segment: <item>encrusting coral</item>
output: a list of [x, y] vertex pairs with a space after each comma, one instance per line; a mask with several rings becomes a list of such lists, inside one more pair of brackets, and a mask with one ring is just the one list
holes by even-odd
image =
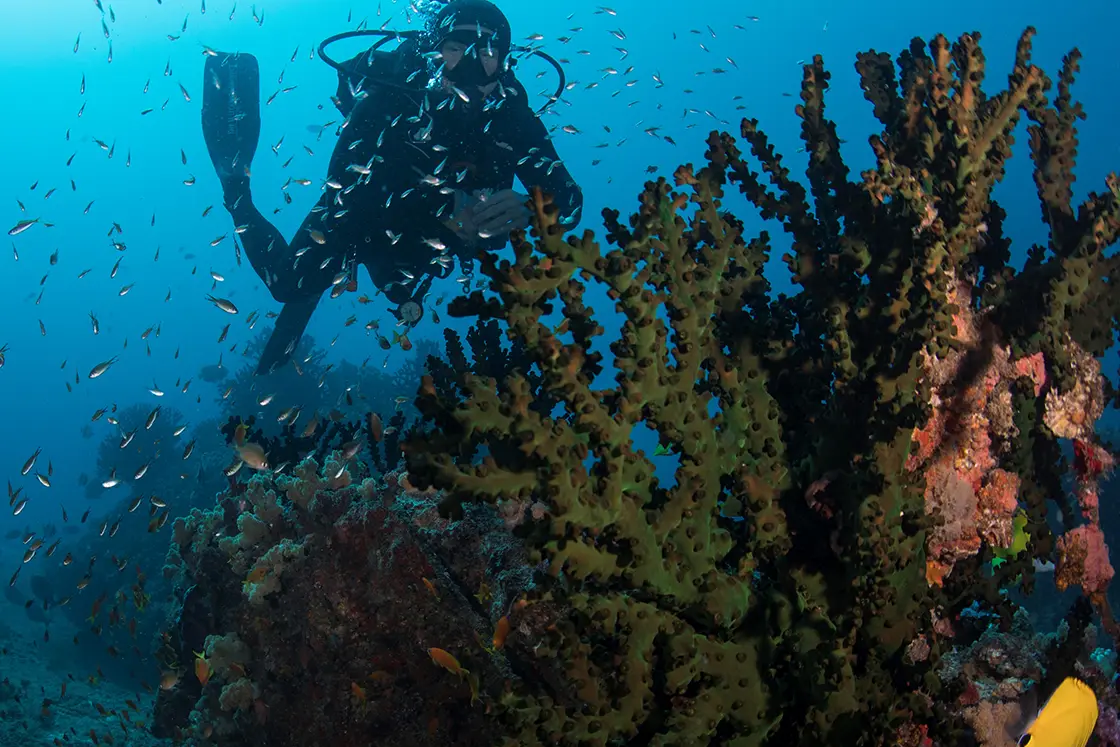
[[[463, 376], [463, 400], [426, 386], [417, 405], [439, 428], [405, 444], [412, 482], [446, 491], [446, 511], [476, 501], [544, 505], [521, 529], [550, 578], [528, 600], [559, 611], [535, 656], [554, 667], [545, 690], [515, 683], [498, 703], [516, 743], [613, 744], [634, 737], [655, 745], [916, 743], [935, 731], [951, 742], [954, 726], [932, 712], [943, 687], [931, 669], [953, 636], [952, 617], [974, 600], [1004, 616], [1012, 610], [998, 586], [1033, 583], [1033, 559], [1056, 559], [1045, 511], [1064, 470], [1053, 410], [1090, 444], [1100, 401], [1100, 370], [1080, 363], [1111, 345], [1116, 302], [1105, 301], [1117, 261], [1104, 253], [1120, 231], [1120, 190], [1115, 176], [1077, 208], [1070, 203], [1079, 108], [1069, 94], [1079, 55], [1067, 56], [1051, 103], [1049, 78], [1031, 62], [1031, 29], [1020, 39], [1007, 89], [991, 97], [980, 90], [985, 68], [977, 34], [915, 42], [898, 58], [899, 76], [887, 54], [860, 54], [856, 69], [884, 132], [870, 139], [877, 165], [852, 182], [823, 99], [830, 80], [819, 56], [806, 66], [798, 114], [809, 159], [808, 190], [793, 179], [754, 119], [742, 122], [741, 133], [759, 167], [753, 167], [730, 135], [712, 133], [705, 167], [677, 169], [674, 189], [663, 179], [648, 184], [628, 225], [604, 210], [611, 250], [605, 253], [590, 233], [564, 238], [548, 198], [535, 197], [534, 241], [515, 233], [512, 261], [482, 258], [492, 296], [476, 292], [450, 306], [451, 313], [501, 322], [540, 375]], [[1033, 249], [1024, 270], [1015, 272], [992, 189], [1003, 177], [1014, 128], [1025, 114], [1050, 244]], [[724, 202], [730, 185], [793, 236], [785, 259], [799, 292], [774, 297], [761, 271], [771, 252], [767, 233], [748, 240]], [[583, 299], [590, 283], [603, 287], [623, 319], [619, 336], [608, 335]], [[1067, 561], [1070, 583], [1081, 584], [1110, 623], [1100, 565]], [[1016, 509], [1027, 516], [1027, 550], [986, 576], [979, 561], [1013, 542]], [[656, 434], [661, 462], [636, 444], [643, 428]], [[1058, 548], [1090, 547], [1093, 529], [1081, 529]], [[604, 384], [608, 339], [615, 384]], [[541, 412], [542, 396], [561, 403]]]
[[[500, 682], [512, 673], [505, 658], [479, 644], [491, 637], [498, 615], [491, 619], [488, 608], [508, 607], [527, 587], [531, 573], [523, 550], [494, 513], [478, 509], [465, 521], [451, 523], [437, 515], [437, 496], [415, 491], [401, 473], [341, 486], [337, 465], [343, 461], [338, 450], [329, 452], [326, 469], [309, 456], [296, 471], [301, 477], [258, 473], [223, 497], [218, 507], [177, 520], [165, 571], [182, 591], [182, 604], [163, 635], [165, 666], [177, 670], [192, 660], [195, 665], [159, 694], [155, 720], [157, 735], [215, 744], [388, 745], [493, 745], [501, 736], [482, 708], [473, 708], [485, 678], [488, 700], [498, 696]], [[430, 650], [445, 650], [461, 667], [462, 675], [436, 663]]]

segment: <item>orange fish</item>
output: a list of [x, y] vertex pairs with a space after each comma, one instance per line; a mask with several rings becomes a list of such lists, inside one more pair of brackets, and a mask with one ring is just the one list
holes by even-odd
[[366, 692], [361, 686], [354, 682], [351, 682], [351, 691], [355, 698], [364, 703], [366, 700]]
[[196, 652], [195, 671], [196, 677], [203, 686], [207, 685], [210, 675], [210, 669], [209, 664], [205, 657], [202, 653]]
[[510, 631], [510, 622], [508, 616], [502, 616], [496, 625], [493, 636], [492, 642], [494, 651], [500, 650], [504, 645], [506, 639]]
[[433, 662], [452, 673], [461, 676], [470, 672], [463, 668], [454, 656], [445, 650], [437, 647], [426, 649]]
[[445, 650], [440, 648], [433, 647], [427, 650], [429, 655], [436, 664], [463, 679], [465, 679], [470, 689], [472, 705], [479, 700], [478, 693], [478, 680], [467, 669], [462, 667], [455, 657]]

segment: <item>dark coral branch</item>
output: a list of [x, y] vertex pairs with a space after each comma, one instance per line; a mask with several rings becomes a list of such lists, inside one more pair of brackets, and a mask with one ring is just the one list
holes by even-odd
[[[1053, 109], [1044, 96], [1050, 81], [1030, 60], [1032, 28], [1020, 40], [1007, 89], [989, 97], [982, 91], [985, 63], [977, 34], [913, 42], [892, 71], [886, 55], [861, 54], [856, 69], [884, 130], [870, 140], [876, 165], [851, 182], [823, 99], [829, 78], [819, 57], [805, 68], [798, 115], [809, 156], [808, 189], [795, 179], [754, 119], [740, 125], [748, 154], [726, 132], [709, 135], [706, 164], [645, 185], [630, 220], [605, 210], [608, 251], [590, 233], [562, 238], [552, 202], [535, 194], [533, 232], [515, 234], [513, 260], [482, 259], [492, 296], [475, 293], [451, 308], [503, 326], [528, 357], [529, 366], [460, 378], [463, 399], [442, 398], [433, 379], [420, 394], [419, 406], [440, 428], [413, 436], [405, 446], [411, 480], [446, 491], [445, 510], [480, 500], [537, 513], [525, 534], [547, 574], [532, 599], [562, 609], [540, 656], [553, 658], [556, 687], [546, 695], [515, 687], [498, 708], [522, 740], [604, 745], [634, 739], [678, 746], [737, 738], [742, 745], [891, 742], [929, 727], [950, 742], [960, 737], [918, 689], [938, 695], [932, 668], [952, 635], [953, 618], [971, 600], [1007, 619], [1012, 612], [999, 583], [1035, 584], [1031, 559], [1058, 559], [1062, 583], [1081, 583], [1111, 622], [1102, 588], [1112, 571], [1087, 559], [1100, 545], [1095, 526], [1072, 527], [1055, 541], [1045, 513], [1062, 491], [1061, 438], [1087, 438], [1107, 396], [1092, 352], [1110, 346], [1115, 302], [1103, 302], [1117, 263], [1104, 252], [1117, 238], [1117, 181], [1082, 205], [1061, 231], [1062, 254], [1033, 249], [1024, 272], [1013, 273], [1002, 208], [991, 199], [1011, 152], [1013, 130], [1024, 112], [1064, 154], [1056, 169], [1046, 146], [1032, 148], [1041, 199], [1061, 202], [1072, 176], [1073, 123], [1080, 111], [1068, 94], [1076, 64], [1067, 61]], [[726, 211], [728, 185], [794, 237], [786, 262], [798, 291], [773, 297], [762, 274], [770, 237], [744, 238], [742, 222]], [[1021, 504], [1031, 541], [995, 578], [983, 571], [997, 549], [1006, 555]], [[609, 337], [583, 298], [590, 285], [605, 290], [621, 323]], [[643, 428], [655, 434], [659, 448], [649, 456], [634, 439]], [[597, 351], [606, 336], [611, 358]]]

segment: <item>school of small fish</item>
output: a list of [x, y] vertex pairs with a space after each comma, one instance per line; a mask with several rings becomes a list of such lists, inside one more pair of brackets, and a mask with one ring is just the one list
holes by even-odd
[[[152, 385], [132, 384], [130, 391], [113, 390], [119, 399], [142, 400], [193, 396], [201, 404], [201, 394], [187, 395], [194, 372], [183, 370], [179, 351], [211, 351], [217, 369], [230, 366], [222, 360], [247, 354], [249, 334], [260, 320], [275, 318], [275, 312], [235, 303], [238, 283], [254, 274], [242, 266], [240, 238], [248, 226], [227, 224], [225, 213], [208, 204], [196, 219], [182, 214], [139, 217], [135, 208], [126, 215], [113, 214], [110, 191], [56, 173], [30, 183], [26, 194], [15, 200], [9, 226], [13, 263], [47, 263], [41, 279], [13, 320], [0, 327], [0, 336], [11, 334], [11, 325], [28, 325], [46, 340], [43, 348], [0, 338], [0, 376], [37, 369], [43, 359], [61, 352], [50, 347], [58, 316], [41, 310], [51, 305], [56, 285], [67, 289], [58, 301], [69, 306], [93, 280], [112, 285], [115, 308], [86, 309], [84, 300], [78, 327], [89, 332], [89, 343], [77, 351], [67, 351], [61, 367], [65, 392], [73, 396], [81, 386], [83, 400], [101, 401], [87, 422], [107, 424], [119, 434], [122, 451], [141, 429], [152, 429], [164, 406], [153, 403], [145, 423], [121, 423], [117, 416], [124, 403], [105, 401], [104, 391], [125, 381], [152, 381]], [[674, 135], [709, 124], [713, 128], [732, 124], [710, 108], [686, 107], [674, 114], [665, 111], [661, 90], [672, 85], [686, 98], [697, 93], [687, 81], [731, 74], [740, 68], [731, 55], [720, 51], [741, 48], [759, 17], [746, 15], [722, 25], [719, 32], [711, 26], [665, 31], [672, 37], [655, 40], [665, 52], [654, 59], [630, 52], [626, 24], [643, 10], [632, 2], [626, 10], [594, 5], [567, 15], [565, 28], [548, 34], [533, 31], [514, 40], [526, 50], [549, 50], [568, 71], [563, 96], [546, 112], [557, 147], [570, 153], [589, 150], [617, 151], [627, 146], [647, 152], [651, 141], [677, 147]], [[195, 82], [201, 77], [202, 57], [217, 53], [202, 41], [222, 24], [251, 24], [249, 34], [267, 28], [263, 6], [253, 6], [246, 12], [233, 0], [186, 0], [199, 5], [180, 20], [164, 18], [165, 39], [151, 40], [166, 50], [166, 58], [136, 85], [147, 104], [133, 111], [116, 111], [112, 122], [130, 120], [128, 134], [104, 127], [96, 133], [87, 129], [87, 108], [114, 107], [112, 86], [121, 81], [111, 75], [118, 13], [102, 0], [82, 0], [73, 11], [85, 30], [76, 34], [70, 53], [80, 57], [83, 71], [71, 90], [75, 95], [72, 121], [64, 123], [65, 168], [77, 162], [84, 169], [96, 158], [111, 184], [123, 184], [125, 170], [143, 165], [133, 161], [132, 124], [157, 121], [161, 117], [196, 122], [200, 111]], [[274, 214], [290, 205], [302, 212], [316, 198], [293, 194], [292, 186], [315, 187], [310, 171], [326, 172], [322, 152], [316, 153], [324, 134], [340, 131], [348, 122], [330, 121], [289, 132], [269, 147], [283, 172], [299, 168], [279, 186], [282, 202]], [[67, 456], [47, 444], [29, 445], [24, 460], [9, 467], [20, 474], [8, 480], [9, 509], [14, 517], [48, 502], [61, 503], [60, 521], [70, 523], [65, 502], [56, 499], [55, 463], [68, 464]], [[42, 532], [19, 533], [19, 561], [11, 568], [10, 587], [28, 567], [49, 573], [51, 563], [88, 568], [71, 593], [55, 603], [61, 605], [78, 600], [96, 572], [119, 573], [131, 562], [124, 556], [74, 558], [59, 538], [50, 544]], [[222, 199], [215, 180], [199, 181], [191, 169], [197, 157], [175, 143], [158, 143], [169, 152], [158, 171], [163, 183], [143, 182], [143, 189], [162, 191], [177, 201], [183, 190], [208, 190], [218, 205]], [[106, 492], [126, 486], [134, 492], [127, 515], [147, 504], [148, 532], [160, 532], [176, 509], [165, 498], [143, 494], [142, 482], [152, 463], [148, 462], [135, 471], [113, 469], [94, 478]], [[143, 587], [147, 569], [137, 568], [130, 594], [93, 600], [89, 622], [95, 635], [102, 630], [102, 609], [109, 606], [108, 624], [133, 627], [149, 601]], [[384, 0], [376, 6], [376, 16], [358, 21], [357, 29], [411, 27], [421, 13], [414, 0]], [[300, 86], [284, 80], [299, 76], [316, 63], [314, 51], [302, 56], [298, 46], [279, 71], [275, 91], [263, 92], [265, 115]], [[272, 465], [262, 447], [238, 432], [226, 474], [232, 476], [242, 469], [278, 472], [288, 465]], [[277, 422], [293, 424], [301, 418], [303, 406], [262, 390], [254, 403], [238, 403], [248, 411], [275, 405], [280, 411]], [[410, 351], [409, 322], [390, 339], [380, 332], [378, 319], [364, 324], [364, 337], [373, 336], [382, 352], [397, 346]], [[469, 682], [469, 674], [449, 651], [434, 646], [427, 650], [434, 664]], [[551, 69], [518, 75], [527, 88], [537, 79], [542, 87], [536, 97], [546, 99], [554, 95]], [[186, 335], [171, 344], [162, 336], [164, 321], [190, 317]], [[86, 235], [106, 234], [79, 251], [68, 247], [60, 234], [64, 230]], [[165, 446], [154, 459], [190, 460], [195, 440], [177, 447]], [[421, 181], [437, 186], [463, 178], [445, 167], [447, 160]], [[438, 254], [431, 262], [448, 271], [452, 265], [447, 246], [435, 238], [424, 242]], [[84, 209], [56, 213], [59, 189], [79, 196]], [[340, 270], [330, 296], [337, 299], [353, 287], [350, 267]], [[157, 237], [168, 240], [186, 241], [178, 256], [162, 259]], [[121, 532], [124, 515], [103, 521], [99, 534], [108, 540]], [[170, 690], [183, 674], [182, 667], [159, 674], [157, 687]], [[500, 649], [509, 633], [509, 620], [504, 616], [494, 634], [491, 650]], [[136, 296], [153, 293], [163, 298], [163, 311], [137, 305]], [[376, 163], [352, 163], [346, 170], [368, 181]], [[698, 52], [692, 59], [713, 60], [702, 69], [684, 70], [678, 59]], [[43, 375], [35, 396], [54, 399], [53, 380]], [[200, 654], [194, 664], [194, 674], [204, 684], [210, 673], [205, 658]], [[587, 180], [602, 158], [569, 167]], [[445, 293], [432, 301], [424, 299], [437, 326]], [[656, 118], [623, 123], [629, 109], [648, 111]], [[305, 419], [304, 435], [313, 434], [322, 421], [316, 412]], [[154, 277], [165, 278], [176, 275], [166, 291], [147, 288]], [[457, 279], [463, 291], [484, 286], [466, 273]], [[310, 228], [310, 238], [318, 245], [331, 241], [329, 232]], [[385, 430], [377, 415], [371, 415], [370, 432], [379, 441]], [[617, 113], [610, 124], [592, 124], [606, 107]], [[333, 178], [318, 186], [342, 196], [344, 186]], [[155, 0], [152, 14], [168, 13], [172, 2]], [[112, 712], [127, 736], [130, 723], [127, 713]], [[156, 372], [160, 379], [175, 379], [174, 387], [165, 391], [151, 378]], [[172, 288], [193, 288], [185, 300], [173, 297]], [[207, 258], [201, 275], [191, 245]], [[344, 303], [366, 305], [374, 299], [362, 294]], [[736, 111], [746, 109], [741, 96], [728, 97]], [[353, 351], [369, 351], [369, 344], [350, 339]], [[401, 285], [416, 282], [415, 274], [402, 270]], [[684, 156], [665, 150], [663, 166]], [[174, 437], [178, 439], [191, 424], [175, 423]], [[603, 131], [598, 142], [584, 142], [597, 127]], [[99, 37], [91, 41], [88, 23], [97, 22]], [[89, 737], [112, 744], [113, 737], [107, 733]], [[345, 329], [359, 322], [355, 313], [342, 324]], [[289, 149], [302, 135], [308, 139], [289, 155]], [[345, 18], [346, 28], [355, 28], [353, 12]], [[550, 171], [560, 164], [542, 162], [535, 164]], [[91, 512], [87, 508], [77, 523], [85, 524]], [[201, 153], [202, 171], [210, 171], [205, 155]], [[66, 97], [67, 84], [51, 95]], [[42, 249], [56, 240], [63, 248]], [[799, 79], [791, 65], [790, 84]], [[151, 151], [146, 141], [136, 153]], [[355, 683], [355, 697], [365, 692]], [[188, 35], [197, 35], [197, 43], [188, 42]], [[268, 184], [256, 184], [263, 195]], [[388, 201], [408, 195], [388, 195]], [[455, 91], [464, 102], [467, 93]], [[351, 93], [363, 96], [360, 86]], [[139, 318], [154, 313], [161, 318]]]

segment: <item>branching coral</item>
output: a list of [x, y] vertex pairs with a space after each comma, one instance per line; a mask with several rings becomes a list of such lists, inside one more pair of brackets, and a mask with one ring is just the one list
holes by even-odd
[[[1114, 265], [1103, 253], [1120, 231], [1117, 180], [1076, 210], [1069, 206], [1075, 107], [1068, 97], [1077, 55], [1067, 58], [1054, 105], [1046, 100], [1050, 79], [1030, 61], [1030, 29], [1020, 40], [1007, 89], [992, 97], [981, 91], [985, 63], [975, 34], [914, 44], [898, 58], [899, 78], [886, 54], [861, 54], [856, 68], [884, 131], [870, 140], [877, 165], [852, 182], [823, 102], [829, 79], [819, 56], [806, 66], [798, 114], [809, 159], [808, 190], [795, 180], [753, 119], [740, 127], [760, 173], [727, 134], [711, 134], [706, 167], [677, 169], [674, 190], [663, 180], [647, 184], [628, 226], [604, 211], [611, 249], [605, 254], [590, 232], [565, 239], [549, 199], [536, 195], [533, 239], [515, 233], [513, 260], [481, 259], [492, 293], [457, 300], [448, 311], [501, 322], [541, 375], [531, 382], [523, 372], [461, 377], [462, 399], [427, 383], [417, 404], [440, 427], [406, 444], [412, 483], [446, 490], [449, 512], [470, 501], [542, 503], [536, 519], [522, 527], [551, 578], [532, 599], [558, 611], [548, 640], [535, 653], [555, 667], [545, 689], [514, 687], [499, 703], [517, 742], [607, 745], [632, 737], [657, 745], [871, 744], [935, 730], [952, 742], [953, 726], [933, 717], [923, 686], [936, 696], [935, 665], [955, 612], [974, 598], [1003, 612], [1007, 605], [973, 560], [986, 544], [1011, 542], [1016, 504], [1025, 501], [1032, 555], [1049, 554], [1045, 499], [1061, 468], [1055, 438], [1040, 417], [1050, 391], [1079, 391], [1069, 363], [1111, 341], [1098, 331], [1117, 323], [1110, 306], [1092, 307]], [[1037, 249], [1021, 274], [1009, 268], [1002, 210], [990, 197], [1011, 152], [1012, 132], [1024, 112], [1033, 121], [1032, 150], [1040, 196], [1051, 217], [1050, 251]], [[763, 274], [770, 237], [743, 238], [742, 225], [724, 206], [729, 183], [794, 237], [786, 262], [800, 291], [773, 298]], [[624, 321], [609, 343], [615, 383], [604, 386], [603, 326], [583, 300], [589, 283], [604, 288]], [[634, 441], [636, 428], [648, 428], [677, 463], [670, 480]], [[1096, 411], [1083, 407], [1079, 421], [1090, 427]], [[999, 571], [1028, 575], [1019, 560]]]

